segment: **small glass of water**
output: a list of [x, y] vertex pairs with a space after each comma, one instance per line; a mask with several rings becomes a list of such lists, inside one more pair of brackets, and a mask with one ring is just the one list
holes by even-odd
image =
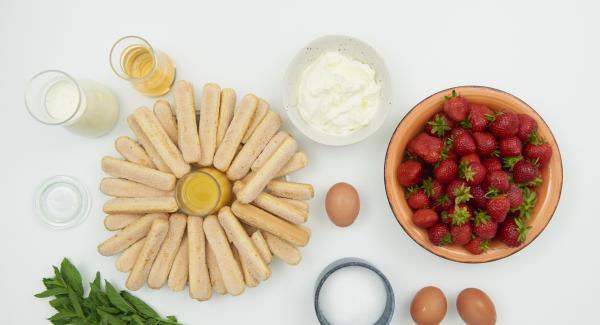
[[119, 115], [119, 105], [116, 96], [106, 87], [92, 80], [76, 80], [65, 72], [54, 70], [48, 70], [36, 74], [30, 81], [26, 88], [25, 99], [26, 106], [31, 116], [43, 124], [52, 125], [59, 125], [76, 134], [88, 137], [97, 137], [107, 133], [114, 127]]

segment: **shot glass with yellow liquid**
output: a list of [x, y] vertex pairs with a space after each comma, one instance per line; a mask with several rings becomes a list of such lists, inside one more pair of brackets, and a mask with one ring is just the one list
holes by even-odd
[[179, 179], [176, 187], [175, 196], [179, 207], [184, 213], [194, 216], [205, 216], [217, 213], [222, 207], [229, 204], [232, 199], [232, 186], [226, 175], [216, 169], [210, 168], [203, 168], [193, 171]]
[[113, 70], [118, 76], [130, 82], [139, 91], [145, 95], [150, 96], [159, 96], [163, 95], [169, 91], [175, 79], [175, 67], [168, 55], [152, 47], [145, 39], [135, 36], [127, 36], [118, 40], [111, 49], [110, 54], [110, 63]]

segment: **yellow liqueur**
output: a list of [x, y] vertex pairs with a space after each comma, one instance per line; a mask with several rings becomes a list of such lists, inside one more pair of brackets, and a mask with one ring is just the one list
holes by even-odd
[[231, 184], [226, 175], [214, 168], [202, 168], [188, 174], [180, 179], [177, 184], [176, 191], [176, 199], [181, 210], [188, 215], [197, 216], [204, 216], [216, 213], [222, 207], [230, 203], [232, 196], [232, 191]]
[[111, 51], [111, 65], [116, 73], [122, 78], [130, 81], [135, 88], [142, 93], [148, 96], [159, 96], [168, 92], [173, 84], [175, 77], [175, 67], [169, 57], [164, 53], [151, 47], [149, 43], [138, 37], [130, 36], [121, 39], [114, 45]]

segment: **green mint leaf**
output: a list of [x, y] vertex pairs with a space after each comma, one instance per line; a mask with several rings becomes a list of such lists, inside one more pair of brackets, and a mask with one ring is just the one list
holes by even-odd
[[99, 309], [97, 309], [97, 311], [101, 318], [105, 323], [105, 324], [114, 325], [126, 325], [128, 324], [124, 321], [113, 315]]
[[64, 258], [61, 264], [60, 272], [63, 278], [67, 285], [73, 289], [78, 295], [83, 296], [83, 288], [81, 276], [77, 269], [68, 259]]
[[54, 288], [46, 290], [45, 291], [34, 295], [37, 298], [45, 298], [53, 296], [62, 295], [67, 294], [67, 289], [65, 288], [55, 287], [57, 288]]
[[85, 318], [85, 316], [81, 305], [80, 298], [77, 294], [73, 289], [69, 287], [67, 290], [68, 292], [68, 297], [74, 309], [76, 314], [81, 318]]
[[66, 310], [70, 306], [70, 302], [68, 298], [69, 297], [59, 297], [49, 301], [49, 303], [52, 307], [58, 311]]
[[136, 297], [130, 293], [126, 291], [121, 291], [121, 294], [124, 299], [129, 303], [142, 315], [146, 317], [156, 318], [160, 318], [159, 314], [153, 309], [148, 305], [140, 299]]
[[124, 312], [135, 312], [135, 310], [119, 293], [112, 285], [109, 281], [105, 280], [106, 293], [107, 297], [112, 305], [120, 310]]
[[47, 319], [52, 322], [57, 321], [67, 321], [67, 323], [70, 323], [72, 320], [77, 318], [78, 316], [74, 313], [67, 311], [63, 311], [55, 314], [49, 318]]

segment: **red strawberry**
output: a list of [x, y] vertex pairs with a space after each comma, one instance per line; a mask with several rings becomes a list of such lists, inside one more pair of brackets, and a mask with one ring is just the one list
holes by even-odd
[[469, 132], [465, 128], [461, 127], [454, 127], [450, 132], [450, 136], [453, 138], [455, 138], [460, 135], [464, 134], [468, 134]]
[[498, 234], [497, 238], [508, 246], [513, 247], [517, 247], [521, 245], [526, 239], [526, 235], [530, 228], [525, 226], [524, 222], [519, 218], [509, 218], [500, 225]]
[[454, 137], [453, 144], [453, 150], [457, 155], [462, 156], [476, 152], [476, 145], [474, 140], [472, 136], [468, 133], [463, 133]]
[[497, 196], [488, 200], [486, 208], [487, 213], [491, 216], [494, 221], [499, 222], [504, 221], [510, 209], [510, 202], [506, 196]]
[[453, 205], [449, 210], [448, 208], [448, 217], [450, 222], [454, 225], [461, 225], [469, 223], [472, 218], [472, 213], [469, 207], [465, 204]]
[[538, 168], [530, 162], [526, 160], [520, 160], [514, 165], [513, 170], [513, 179], [515, 183], [521, 184], [531, 182], [536, 180], [540, 175]]
[[494, 111], [487, 106], [482, 104], [471, 103], [470, 105], [471, 111], [472, 112], [478, 113], [484, 115], [484, 116], [489, 115], [491, 115], [490, 116], [494, 114]]
[[549, 143], [544, 143], [536, 145], [532, 143], [528, 143], [524, 149], [524, 157], [529, 160], [533, 161], [537, 161], [537, 163], [540, 167], [544, 167], [548, 162], [552, 155], [552, 149]]
[[472, 201], [475, 206], [482, 209], [486, 208], [488, 199], [485, 196], [485, 192], [482, 187], [481, 185], [474, 185], [476, 186], [471, 186], [470, 192], [473, 197]]
[[445, 211], [447, 216], [447, 214], [446, 210], [450, 208], [453, 204], [453, 203], [449, 198], [447, 194], [443, 194], [442, 196], [434, 201], [433, 206], [435, 210], [436, 211], [442, 215]]
[[519, 122], [519, 131], [517, 132], [517, 136], [523, 141], [528, 141], [529, 138], [532, 132], [536, 129], [537, 129], [537, 123], [533, 118], [526, 114], [518, 114]]
[[425, 133], [419, 133], [411, 142], [413, 144], [409, 145], [416, 155], [421, 158], [429, 164], [433, 164], [439, 161], [442, 149], [442, 140], [439, 138], [431, 136]]
[[448, 98], [444, 104], [443, 111], [451, 120], [455, 122], [459, 122], [465, 120], [468, 114], [470, 109], [468, 101], [464, 97], [458, 96], [453, 89], [452, 97]]
[[423, 191], [424, 189], [426, 195], [434, 201], [440, 198], [444, 193], [444, 185], [437, 180], [433, 180], [429, 177], [423, 181]]
[[486, 176], [486, 170], [482, 163], [474, 162], [469, 163], [464, 161], [459, 167], [459, 172], [460, 178], [466, 180], [469, 185], [477, 185], [483, 182]]
[[431, 242], [435, 245], [440, 246], [452, 243], [452, 238], [449, 230], [447, 225], [440, 223], [438, 223], [428, 228], [428, 235]]
[[521, 155], [522, 143], [520, 139], [516, 136], [510, 136], [502, 139], [498, 143], [500, 154], [504, 157], [516, 157]]
[[429, 228], [437, 223], [439, 218], [437, 213], [431, 209], [421, 209], [414, 212], [412, 216], [412, 220], [415, 225], [422, 228]]
[[510, 136], [516, 135], [519, 130], [519, 119], [515, 113], [507, 111], [508, 112], [503, 112], [496, 116], [494, 120], [490, 125], [490, 129], [491, 133], [497, 137], [504, 138]]
[[488, 172], [486, 177], [485, 184], [484, 188], [493, 188], [497, 190], [502, 193], [507, 192], [510, 186], [507, 173], [501, 170], [499, 171]]
[[472, 196], [470, 193], [470, 188], [466, 182], [462, 180], [455, 180], [447, 185], [446, 189], [446, 193], [451, 201], [452, 203], [456, 203], [458, 198], [458, 203], [464, 203], [468, 201]]
[[491, 134], [487, 132], [474, 132], [473, 137], [476, 144], [476, 149], [478, 154], [482, 157], [487, 157], [491, 155], [496, 149], [496, 141], [495, 137]]
[[489, 241], [478, 237], [475, 237], [465, 245], [464, 246], [470, 253], [475, 255], [479, 255], [485, 252], [489, 249]]
[[410, 195], [407, 200], [408, 204], [412, 209], [417, 210], [422, 209], [429, 208], [429, 199], [428, 197], [422, 189], [419, 189], [410, 194]]
[[466, 161], [470, 163], [473, 162], [481, 163], [481, 161], [479, 157], [476, 153], [472, 153], [461, 157], [460, 162], [460, 163], [464, 163], [462, 162]]
[[425, 127], [427, 132], [431, 135], [443, 138], [448, 131], [450, 131], [454, 125], [454, 123], [448, 119], [446, 115], [442, 113], [438, 113], [429, 121], [427, 123]]
[[475, 213], [474, 222], [474, 233], [478, 236], [484, 239], [491, 239], [495, 237], [497, 232], [498, 224], [490, 219], [490, 216], [483, 211], [479, 211]]
[[511, 184], [509, 189], [507, 193], [507, 196], [509, 200], [511, 209], [515, 209], [517, 208], [522, 204], [523, 200], [523, 192], [519, 187], [514, 184]]
[[438, 166], [434, 170], [434, 176], [436, 180], [443, 184], [449, 183], [453, 180], [455, 180], [458, 174], [458, 167], [457, 163], [453, 160], [446, 159], [440, 162]]
[[500, 159], [496, 157], [492, 157], [482, 161], [482, 163], [486, 169], [488, 173], [496, 171], [501, 171], [502, 169], [502, 163]]
[[524, 154], [525, 158], [532, 161], [536, 161], [538, 166], [543, 167], [548, 163], [552, 155], [552, 149], [550, 144], [546, 143], [543, 138], [539, 137], [534, 130], [529, 137], [529, 143], [525, 146], [524, 150]]
[[467, 224], [457, 225], [452, 225], [450, 229], [452, 238], [454, 244], [459, 245], [464, 245], [468, 243], [471, 239], [472, 235], [472, 228], [470, 223], [465, 223]]
[[399, 184], [406, 187], [413, 186], [419, 183], [420, 179], [423, 174], [423, 167], [421, 163], [417, 161], [413, 160], [408, 160], [401, 163], [397, 170], [397, 176]]

